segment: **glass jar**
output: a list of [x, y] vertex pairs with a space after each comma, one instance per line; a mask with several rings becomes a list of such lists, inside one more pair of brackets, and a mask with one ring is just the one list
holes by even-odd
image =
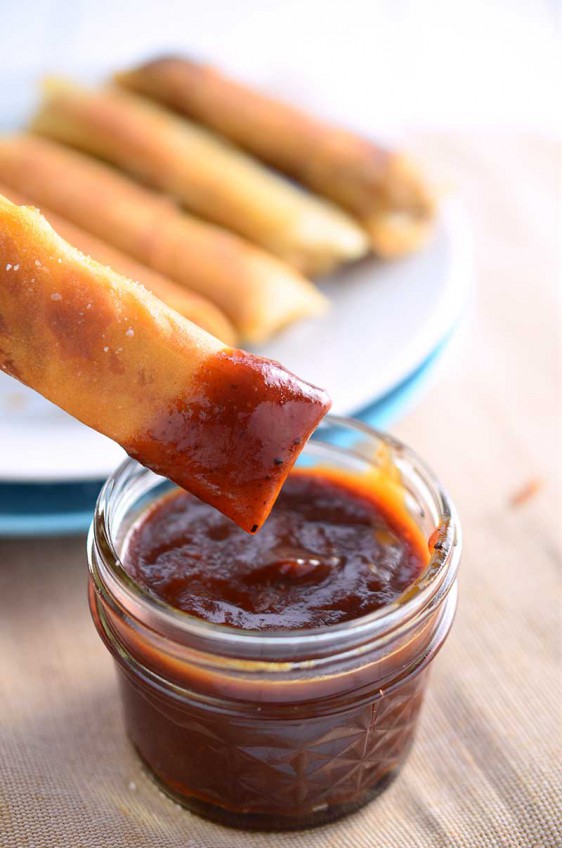
[[166, 793], [194, 812], [227, 825], [266, 830], [286, 830], [323, 824], [354, 810], [373, 798], [394, 778], [410, 751], [431, 662], [449, 633], [456, 606], [456, 579], [462, 537], [454, 507], [438, 482], [414, 454], [398, 441], [357, 421], [327, 416], [299, 458], [299, 466], [342, 470], [391, 487], [432, 544], [430, 562], [416, 582], [393, 603], [357, 620], [313, 630], [252, 632], [212, 624], [175, 609], [140, 588], [129, 578], [120, 560], [128, 534], [145, 509], [175, 486], [129, 459], [108, 480], [99, 497], [88, 542], [90, 573], [90, 606], [97, 629], [116, 662], [128, 735], [148, 770]]

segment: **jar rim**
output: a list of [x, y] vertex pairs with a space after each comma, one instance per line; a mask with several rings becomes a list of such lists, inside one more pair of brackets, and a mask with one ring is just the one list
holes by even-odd
[[290, 652], [298, 645], [298, 654], [322, 652], [346, 643], [356, 646], [362, 642], [391, 634], [427, 608], [433, 608], [443, 601], [456, 579], [462, 544], [461, 527], [453, 501], [432, 471], [413, 451], [398, 439], [361, 421], [347, 417], [328, 414], [318, 428], [334, 426], [379, 440], [398, 454], [414, 468], [431, 494], [439, 515], [438, 536], [428, 563], [417, 579], [394, 601], [359, 618], [320, 627], [295, 630], [246, 630], [210, 622], [174, 607], [147, 592], [129, 576], [116, 550], [110, 526], [111, 502], [117, 486], [126, 481], [140, 465], [129, 457], [108, 477], [98, 497], [88, 539], [89, 566], [98, 590], [109, 590], [105, 580], [100, 580], [96, 563], [103, 562], [105, 575], [131, 605], [148, 613], [152, 621], [160, 623], [178, 635], [190, 636], [214, 645], [232, 656], [259, 644], [260, 656], [277, 655], [285, 649]]

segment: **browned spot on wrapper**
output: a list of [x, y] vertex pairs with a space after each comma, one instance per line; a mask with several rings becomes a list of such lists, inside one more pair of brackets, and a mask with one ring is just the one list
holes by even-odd
[[11, 358], [0, 348], [0, 369], [4, 372], [17, 379], [22, 379], [21, 373]]
[[55, 291], [47, 301], [47, 321], [63, 352], [70, 357], [89, 360], [101, 357], [107, 344], [105, 338], [106, 331], [115, 321], [114, 311], [109, 304], [105, 305], [100, 292], [96, 293], [95, 304], [89, 296], [88, 289], [80, 288], [74, 280], [61, 280], [60, 286], [65, 295], [59, 295]]

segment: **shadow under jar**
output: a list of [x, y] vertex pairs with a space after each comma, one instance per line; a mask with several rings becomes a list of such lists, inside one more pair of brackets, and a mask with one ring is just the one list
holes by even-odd
[[128, 734], [141, 758], [164, 791], [192, 811], [221, 823], [246, 829], [289, 830], [320, 825], [355, 810], [379, 794], [396, 775], [410, 751], [430, 665], [450, 630], [456, 606], [456, 580], [461, 544], [460, 528], [452, 502], [420, 460], [400, 442], [357, 421], [328, 416], [307, 444], [298, 463], [304, 469], [328, 469], [391, 487], [426, 538], [432, 540], [430, 560], [416, 581], [394, 602], [358, 619], [310, 630], [247, 631], [209, 622], [176, 609], [141, 588], [131, 579], [120, 560], [132, 530], [149, 507], [177, 487], [128, 459], [108, 481], [100, 494], [88, 542], [91, 610], [98, 631], [116, 661]]

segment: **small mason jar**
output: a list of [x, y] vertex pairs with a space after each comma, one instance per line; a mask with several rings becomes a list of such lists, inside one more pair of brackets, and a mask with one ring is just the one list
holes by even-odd
[[149, 772], [166, 793], [193, 812], [227, 825], [249, 829], [288, 830], [323, 824], [355, 810], [378, 795], [396, 775], [410, 751], [431, 663], [447, 636], [455, 613], [461, 533], [454, 506], [440, 485], [415, 454], [398, 441], [357, 421], [328, 416], [307, 444], [298, 462], [302, 468], [333, 469], [391, 486], [430, 543], [431, 559], [421, 575], [397, 600], [372, 613], [352, 621], [316, 629], [292, 631], [244, 631], [213, 624], [173, 608], [139, 587], [128, 575], [121, 560], [131, 529], [153, 502], [176, 487], [129, 459], [109, 478], [99, 497], [88, 542], [90, 607], [98, 632], [116, 661], [128, 735]]

